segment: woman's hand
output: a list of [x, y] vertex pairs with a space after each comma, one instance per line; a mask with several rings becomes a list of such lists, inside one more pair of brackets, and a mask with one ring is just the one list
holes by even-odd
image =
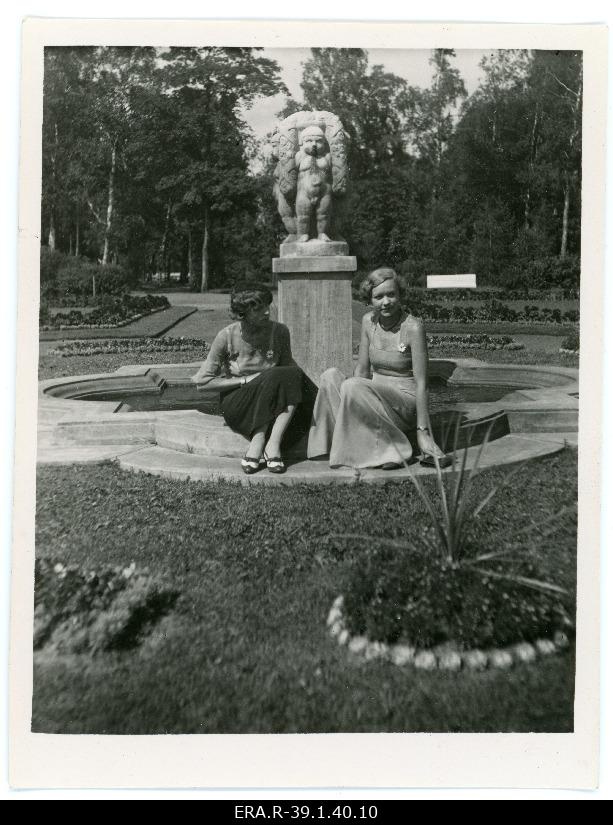
[[196, 384], [200, 383], [201, 377], [199, 374], [200, 373], [197, 373], [192, 376], [191, 376], [190, 380], [191, 382]]
[[428, 431], [421, 430], [417, 430], [417, 443], [424, 454], [429, 455], [435, 455], [439, 458], [443, 458], [445, 454], [443, 452], [438, 446]]
[[241, 377], [241, 372], [239, 368], [237, 360], [230, 360], [229, 363], [228, 368], [231, 376], [236, 377]]

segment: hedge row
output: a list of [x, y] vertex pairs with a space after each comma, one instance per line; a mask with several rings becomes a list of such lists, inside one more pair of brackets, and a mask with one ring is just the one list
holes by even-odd
[[412, 297], [407, 304], [412, 314], [422, 317], [426, 321], [471, 323], [514, 322], [534, 324], [553, 324], [570, 323], [575, 324], [579, 322], [579, 311], [574, 309], [563, 312], [557, 308], [541, 307], [527, 305], [521, 310], [512, 308], [502, 301], [492, 300], [481, 306], [455, 304], [451, 306], [437, 303], [415, 301]]
[[[509, 301], [558, 301], [579, 300], [579, 291], [559, 289], [542, 290], [536, 289], [516, 290], [484, 287], [475, 289], [447, 289], [435, 291], [437, 302], [452, 303], [462, 302], [489, 301], [495, 299]], [[418, 300], [422, 300], [433, 297], [433, 290], [419, 287], [410, 287], [407, 293]]]

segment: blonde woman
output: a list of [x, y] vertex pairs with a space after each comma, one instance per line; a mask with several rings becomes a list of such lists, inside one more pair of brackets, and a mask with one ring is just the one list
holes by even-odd
[[371, 273], [360, 286], [361, 298], [374, 309], [363, 316], [358, 359], [353, 378], [346, 378], [338, 369], [332, 368], [322, 375], [313, 415], [314, 421], [309, 432], [308, 457], [315, 458], [329, 454], [330, 467], [347, 466], [361, 468], [397, 469], [412, 458], [413, 450], [407, 433], [414, 429], [422, 460], [433, 461], [434, 454], [444, 463], [445, 457], [431, 435], [428, 408], [427, 375], [428, 356], [425, 331], [422, 321], [403, 310], [405, 284], [392, 268], [380, 268]]

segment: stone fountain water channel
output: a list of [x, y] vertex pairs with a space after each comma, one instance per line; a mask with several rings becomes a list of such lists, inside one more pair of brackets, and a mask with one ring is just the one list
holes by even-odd
[[[200, 480], [231, 479], [247, 484], [338, 483], [378, 483], [405, 479], [408, 472], [424, 474], [435, 470], [415, 464], [397, 471], [330, 469], [326, 461], [307, 461], [300, 449], [288, 456], [288, 473], [278, 477], [265, 472], [245, 477], [237, 459], [244, 454], [246, 441], [227, 427], [216, 411], [216, 394], [199, 392], [189, 380], [198, 364], [126, 365], [114, 373], [56, 378], [40, 382], [39, 393], [38, 463], [89, 463], [116, 459], [122, 468], [175, 478]], [[432, 387], [433, 426], [442, 433], [452, 416], [461, 416], [461, 444], [468, 446], [468, 467], [475, 461], [478, 445], [491, 425], [490, 441], [480, 460], [482, 468], [550, 455], [577, 440], [578, 408], [578, 369], [544, 366], [495, 365], [473, 359], [431, 359], [430, 368]], [[442, 396], [437, 390], [437, 386], [447, 388]]]

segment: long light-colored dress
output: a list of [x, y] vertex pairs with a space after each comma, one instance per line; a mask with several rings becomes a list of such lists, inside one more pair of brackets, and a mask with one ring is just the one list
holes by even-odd
[[416, 383], [413, 375], [411, 354], [406, 326], [407, 316], [403, 315], [397, 326], [387, 331], [381, 328], [371, 313], [364, 322], [369, 342], [369, 357], [373, 375], [371, 379], [356, 377], [347, 378], [336, 368], [328, 369], [321, 377], [313, 415], [314, 421], [309, 432], [308, 457], [315, 458], [329, 453], [330, 467], [346, 466], [360, 468], [376, 467], [388, 462], [397, 463], [411, 458], [413, 450], [406, 433], [416, 426]]

